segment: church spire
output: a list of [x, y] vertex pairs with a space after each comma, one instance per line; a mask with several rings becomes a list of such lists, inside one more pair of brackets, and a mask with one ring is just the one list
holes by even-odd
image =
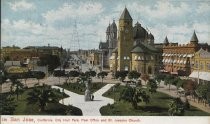
[[126, 7], [125, 8], [123, 12], [120, 17], [120, 20], [132, 20], [132, 18], [129, 13]]
[[169, 43], [167, 36], [166, 35], [164, 42], [162, 42], [166, 45], [170, 44]]
[[198, 39], [196, 34], [194, 29], [194, 32], [191, 38], [190, 42], [193, 43], [198, 43]]

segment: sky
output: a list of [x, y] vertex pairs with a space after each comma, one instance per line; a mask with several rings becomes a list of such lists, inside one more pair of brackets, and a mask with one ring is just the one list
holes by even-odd
[[115, 20], [118, 27], [119, 18], [125, 7], [128, 9], [133, 20], [133, 26], [138, 21], [141, 25], [154, 35], [155, 43], [162, 43], [167, 35], [169, 42], [177, 42], [181, 44], [185, 44], [189, 42], [194, 31], [195, 30], [200, 43], [206, 43], [210, 44], [210, 0], [1, 0], [1, 42], [2, 46], [10, 46], [15, 45], [20, 47], [33, 46], [61, 46], [64, 48], [70, 48], [70, 50], [83, 49], [98, 49], [99, 41], [106, 42], [106, 27]]

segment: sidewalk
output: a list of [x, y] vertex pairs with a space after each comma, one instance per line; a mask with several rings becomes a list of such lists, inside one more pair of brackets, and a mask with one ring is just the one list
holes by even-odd
[[[84, 99], [84, 95], [80, 95], [64, 89], [64, 93], [65, 93], [71, 97], [69, 97], [59, 101], [62, 104], [67, 105], [71, 105], [80, 108], [83, 114], [83, 116], [101, 116], [100, 109], [102, 106], [106, 106], [108, 104], [113, 104], [114, 102], [114, 100], [109, 98], [103, 97], [102, 94], [109, 90], [115, 84], [107, 84], [99, 90], [94, 93], [94, 101], [85, 101]], [[57, 86], [52, 86], [52, 88], [60, 89], [61, 93], [63, 89]]]

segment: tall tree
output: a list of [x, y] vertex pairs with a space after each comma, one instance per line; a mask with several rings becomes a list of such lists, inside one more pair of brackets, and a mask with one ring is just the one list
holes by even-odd
[[28, 93], [28, 99], [27, 97], [28, 103], [29, 104], [38, 104], [39, 108], [40, 107], [39, 111], [44, 111], [47, 105], [47, 103], [56, 103], [58, 102], [58, 98], [56, 94], [56, 92], [60, 92], [56, 90], [51, 88], [51, 87], [47, 85], [44, 85], [39, 87], [34, 87], [32, 91]]
[[12, 83], [11, 88], [10, 86], [10, 91], [11, 93], [15, 93], [16, 95], [17, 100], [18, 100], [20, 93], [21, 95], [24, 91], [24, 85], [18, 80], [16, 76], [11, 76], [10, 79]]
[[121, 93], [120, 95], [120, 99], [119, 100], [123, 99], [121, 100], [123, 100], [131, 103], [134, 109], [137, 109], [139, 101], [140, 102], [150, 103], [149, 102], [149, 97], [150, 99], [149, 95], [146, 94], [146, 91], [142, 90], [142, 88], [134, 87], [127, 86]]

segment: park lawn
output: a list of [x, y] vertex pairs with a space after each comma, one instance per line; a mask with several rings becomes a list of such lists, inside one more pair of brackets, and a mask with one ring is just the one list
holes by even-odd
[[[110, 97], [108, 98], [112, 98], [116, 101], [115, 102], [114, 104], [105, 106], [100, 109], [101, 114], [104, 115], [108, 116], [112, 115], [121, 116], [119, 115], [128, 116], [168, 116], [168, 110], [170, 101], [173, 99], [172, 97], [168, 95], [163, 93], [157, 92], [153, 94], [150, 94], [150, 103], [146, 104], [141, 102], [141, 103], [138, 104], [138, 108], [137, 109], [133, 109], [132, 105], [130, 103], [123, 101], [124, 100], [119, 101], [120, 92], [122, 91], [125, 86], [117, 86], [114, 91], [112, 89], [106, 92], [103, 96]], [[209, 116], [210, 114], [202, 111], [192, 106], [191, 105], [190, 110], [185, 110], [185, 116]]]
[[[49, 103], [47, 106], [45, 111], [39, 111], [39, 106], [36, 104], [27, 104], [28, 101], [27, 100], [28, 95], [27, 95], [31, 90], [32, 92], [32, 88], [28, 88], [30, 89], [26, 89], [24, 93], [20, 95], [20, 96], [18, 100], [15, 97], [15, 101], [17, 106], [16, 107], [16, 111], [15, 109], [14, 115], [66, 115], [66, 110], [70, 109], [66, 106], [59, 103]], [[74, 115], [82, 115], [82, 111], [78, 108], [71, 106], [70, 106], [69, 107], [71, 107], [72, 111], [71, 113]], [[61, 99], [69, 96], [65, 95], [59, 94], [59, 99]]]
[[[86, 87], [84, 83], [70, 83], [66, 84], [66, 83], [62, 85], [58, 85], [58, 86], [70, 91], [71, 91], [78, 94], [83, 95], [85, 94]], [[96, 82], [98, 83], [91, 83], [89, 87], [90, 87], [91, 94], [92, 93], [93, 93], [98, 90], [102, 88], [102, 87], [106, 85], [107, 84]]]

